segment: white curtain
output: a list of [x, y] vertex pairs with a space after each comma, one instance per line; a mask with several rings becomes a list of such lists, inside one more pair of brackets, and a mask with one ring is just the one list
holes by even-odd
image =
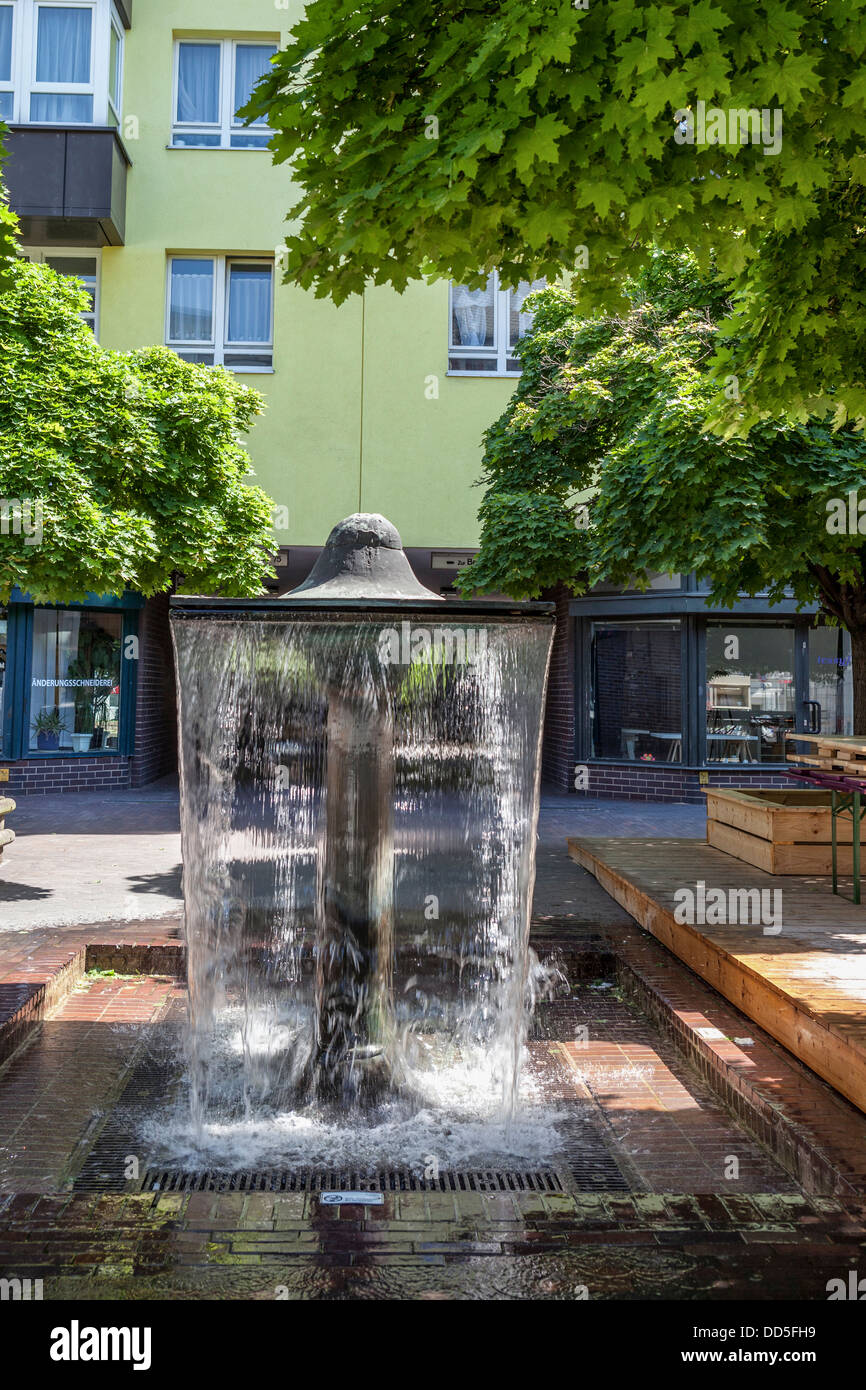
[[[74, 694], [62, 685], [69, 663], [77, 655], [81, 614], [73, 610], [37, 610], [34, 615], [32, 650], [31, 689], [31, 722], [43, 710], [59, 710], [68, 731], [61, 737], [61, 743], [68, 746], [70, 742], [68, 734], [74, 728]], [[32, 750], [37, 747], [36, 733], [31, 726], [29, 745]]]
[[262, 266], [249, 267], [234, 265], [230, 268], [228, 341], [236, 343], [269, 343], [271, 338], [271, 270]]
[[521, 281], [515, 290], [510, 291], [510, 311], [509, 315], [510, 335], [509, 341], [511, 346], [515, 345], [532, 327], [534, 315], [523, 311], [522, 307], [525, 300], [529, 295], [543, 289], [546, 283], [543, 278], [532, 282]]
[[12, 5], [1, 5], [0, 10], [0, 81], [11, 82], [12, 34]]
[[172, 262], [169, 337], [172, 342], [211, 342], [213, 334], [213, 262], [208, 260], [176, 261]]
[[453, 340], [463, 346], [483, 346], [494, 343], [493, 322], [494, 290], [492, 275], [485, 288], [478, 290], [472, 290], [462, 285], [454, 286], [452, 292], [452, 307], [456, 330]]
[[69, 123], [88, 123], [92, 122], [93, 100], [91, 95], [31, 93], [30, 120], [36, 122]]
[[220, 48], [218, 44], [181, 43], [179, 47], [178, 68], [177, 121], [201, 124], [217, 124], [219, 120]]
[[41, 6], [38, 11], [36, 78], [37, 83], [90, 83], [91, 12], [89, 8], [77, 8]]
[[[248, 101], [253, 88], [261, 76], [269, 70], [270, 59], [277, 50], [274, 45], [257, 45], [237, 44], [235, 52], [235, 72], [234, 109], [235, 113]], [[267, 124], [260, 120], [254, 124]]]

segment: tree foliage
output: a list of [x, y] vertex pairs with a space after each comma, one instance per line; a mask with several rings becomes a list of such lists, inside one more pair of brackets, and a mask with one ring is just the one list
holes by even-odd
[[690, 257], [659, 252], [631, 290], [627, 315], [584, 320], [570, 293], [555, 287], [532, 297], [536, 322], [518, 348], [524, 372], [505, 413], [485, 434], [480, 555], [457, 579], [462, 590], [501, 589], [516, 597], [535, 596], [556, 580], [583, 590], [600, 580], [647, 583], [649, 572], [693, 571], [712, 584], [715, 601], [729, 605], [740, 593], [766, 592], [776, 602], [791, 589], [802, 604], [821, 597], [831, 612], [831, 594], [821, 592], [820, 569], [834, 576], [838, 584], [862, 582], [866, 543], [862, 534], [828, 529], [828, 503], [866, 484], [866, 439], [849, 426], [835, 432], [826, 424], [764, 422], [743, 438], [721, 438], [704, 427], [714, 388], [708, 372], [727, 310], [726, 289], [715, 277], [702, 277]]
[[2, 165], [6, 156], [3, 151], [3, 142], [9, 128], [0, 120], [0, 289], [10, 284], [10, 268], [17, 256], [17, 242], [18, 222], [17, 218], [10, 208], [2, 181]]
[[715, 388], [708, 371], [728, 308], [722, 282], [700, 275], [690, 257], [658, 253], [631, 290], [627, 315], [584, 320], [572, 296], [562, 289], [547, 289], [529, 301], [537, 308], [533, 330], [519, 345], [524, 374], [505, 412], [485, 435], [481, 547], [478, 557], [457, 579], [463, 592], [500, 590], [517, 597], [533, 597], [560, 580], [580, 592], [601, 580], [647, 585], [651, 572], [693, 572], [710, 584], [714, 605], [731, 607], [740, 595], [765, 593], [771, 605], [793, 594], [800, 605], [817, 601], [830, 620], [845, 625], [853, 638], [856, 726], [866, 733], [866, 438], [849, 425], [833, 431], [827, 423], [761, 422], [745, 437], [724, 438], [706, 429], [706, 416]]
[[[739, 375], [742, 396], [734, 408], [722, 393], [708, 403], [718, 426], [745, 433], [754, 421], [788, 414], [802, 421], [833, 408], [837, 422], [866, 415], [863, 361], [866, 354], [866, 149], [866, 0], [615, 0], [311, 0], [288, 45], [258, 89], [247, 111], [269, 118], [277, 161], [290, 160], [301, 192], [288, 242], [288, 278], [339, 302], [371, 280], [403, 289], [409, 279], [428, 273], [476, 284], [495, 266], [510, 284], [579, 267], [580, 309], [624, 312], [624, 284], [647, 264], [651, 245], [692, 250], [706, 271], [713, 257], [737, 311], [737, 333], [717, 367], [717, 376]], [[767, 112], [767, 134], [781, 121], [779, 151], [747, 121], [733, 129], [727, 113]], [[709, 143], [721, 130], [697, 124], [698, 103], [725, 113], [724, 143]], [[689, 111], [695, 143], [678, 143], [687, 129], [676, 113]]]
[[101, 348], [80, 316], [86, 300], [78, 283], [42, 266], [18, 262], [9, 271], [11, 284], [0, 299], [0, 602], [17, 585], [39, 602], [80, 602], [89, 592], [118, 594], [129, 588], [147, 595], [169, 588], [177, 571], [188, 590], [238, 595], [260, 592], [272, 544], [270, 499], [248, 483], [250, 460], [239, 436], [261, 410], [261, 398], [226, 371], [189, 364], [162, 346], [121, 353]]

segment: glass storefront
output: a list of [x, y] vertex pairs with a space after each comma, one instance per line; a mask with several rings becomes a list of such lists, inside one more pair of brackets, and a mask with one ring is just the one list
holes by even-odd
[[829, 734], [851, 735], [853, 731], [853, 687], [850, 656], [842, 627], [827, 627], [814, 628], [809, 635], [809, 665], [808, 726], [810, 732]]
[[31, 719], [28, 752], [89, 752], [97, 750], [114, 750], [118, 748], [122, 631], [122, 614], [100, 613], [85, 609], [36, 609], [33, 620], [30, 715]]
[[708, 763], [784, 762], [785, 758], [785, 732], [794, 732], [796, 715], [794, 667], [794, 625], [748, 625], [735, 622], [708, 622], [706, 632], [706, 759]]
[[641, 622], [597, 622], [592, 624], [591, 651], [592, 674], [590, 715], [592, 734], [592, 757], [675, 763], [682, 762], [682, 649], [680, 620], [650, 620]]
[[133, 748], [138, 664], [138, 614], [144, 602], [136, 595], [100, 598], [67, 607], [36, 606], [15, 589], [9, 604], [0, 610], [0, 757], [4, 760], [131, 755]]
[[853, 701], [850, 640], [845, 630], [823, 624], [791, 603], [786, 613], [771, 617], [768, 613], [705, 614], [697, 610], [693, 589], [683, 591], [683, 611], [635, 614], [641, 601], [658, 609], [669, 601], [652, 594], [576, 598], [571, 609], [575, 617], [576, 758], [649, 766], [671, 764], [687, 768], [777, 767], [786, 761], [786, 736], [798, 732], [851, 734]]

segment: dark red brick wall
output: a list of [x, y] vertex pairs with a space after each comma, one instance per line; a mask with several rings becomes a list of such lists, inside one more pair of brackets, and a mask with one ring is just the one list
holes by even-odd
[[141, 786], [177, 769], [177, 726], [174, 666], [169, 624], [169, 603], [167, 594], [162, 594], [148, 600], [140, 616], [139, 635], [139, 663], [135, 742], [131, 773], [131, 786]]
[[[649, 767], [638, 763], [613, 764], [588, 762], [589, 783], [587, 790], [576, 794], [596, 798], [611, 798], [647, 801], [674, 801], [701, 804], [704, 800], [704, 787], [700, 784], [698, 770], [673, 767]], [[792, 780], [768, 764], [755, 764], [753, 770], [742, 767], [708, 771], [708, 786], [749, 788], [794, 787]]]
[[573, 790], [575, 733], [573, 620], [567, 611], [572, 594], [563, 584], [559, 586], [542, 596], [556, 604], [556, 626], [551, 661], [546, 703], [542, 755], [542, 776], [544, 784], [560, 791]]
[[106, 754], [101, 756], [60, 758], [56, 757], [32, 758], [6, 764], [9, 768], [9, 783], [3, 785], [0, 791], [8, 791], [10, 795], [46, 794], [61, 792], [118, 790], [130, 787], [130, 759], [119, 755]]

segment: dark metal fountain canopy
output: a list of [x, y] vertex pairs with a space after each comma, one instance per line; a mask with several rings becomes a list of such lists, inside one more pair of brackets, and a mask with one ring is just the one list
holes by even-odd
[[329, 615], [344, 612], [434, 612], [450, 616], [529, 617], [553, 620], [555, 606], [551, 603], [485, 599], [446, 604], [444, 599], [420, 583], [409, 565], [398, 530], [384, 516], [374, 513], [355, 513], [334, 526], [324, 548], [304, 583], [282, 595], [238, 599], [179, 595], [169, 601], [174, 616], [230, 616], [265, 617], [286, 612]]

